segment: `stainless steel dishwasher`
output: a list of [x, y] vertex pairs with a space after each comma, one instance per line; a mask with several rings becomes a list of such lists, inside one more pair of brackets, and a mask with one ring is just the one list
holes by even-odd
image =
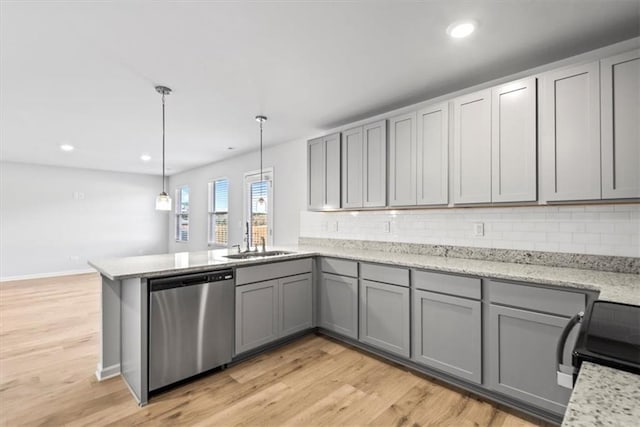
[[153, 391], [176, 382], [229, 363], [232, 357], [234, 326], [234, 283], [232, 270], [223, 270], [207, 273], [190, 274], [150, 280], [149, 349], [149, 391]]

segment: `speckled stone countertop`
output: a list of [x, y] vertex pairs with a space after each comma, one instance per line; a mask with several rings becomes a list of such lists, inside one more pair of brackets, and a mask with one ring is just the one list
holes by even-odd
[[187, 273], [273, 262], [312, 256], [322, 256], [337, 257], [359, 261], [385, 263], [408, 267], [483, 277], [589, 290], [600, 292], [599, 299], [617, 302], [640, 305], [640, 275], [568, 268], [436, 256], [378, 251], [350, 248], [337, 248], [322, 246], [291, 246], [271, 249], [294, 251], [293, 254], [244, 260], [234, 260], [224, 257], [234, 252], [225, 249], [217, 250], [118, 258], [90, 261], [89, 264], [108, 278], [116, 280], [133, 277], [157, 277], [180, 273]]
[[640, 424], [640, 376], [626, 372], [588, 362], [584, 362], [581, 367], [579, 375], [561, 426], [566, 427], [619, 426], [636, 426]]
[[[245, 266], [315, 256], [336, 257], [364, 262], [372, 262], [482, 277], [541, 284], [563, 288], [582, 289], [599, 292], [599, 299], [609, 301], [640, 305], [640, 274], [606, 272], [593, 270], [514, 263], [372, 250], [344, 247], [299, 245], [272, 249], [294, 251], [290, 254], [272, 257], [243, 260], [231, 260], [224, 257], [232, 252], [225, 249], [205, 251], [97, 260], [88, 263], [104, 275], [116, 280], [134, 277], [157, 277], [180, 273], [207, 271], [223, 268]], [[563, 422], [563, 426], [631, 425], [640, 418], [640, 377], [635, 375], [585, 362], [581, 370]]]

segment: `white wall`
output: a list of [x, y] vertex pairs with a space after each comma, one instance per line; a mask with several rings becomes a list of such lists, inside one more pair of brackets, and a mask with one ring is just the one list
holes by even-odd
[[167, 214], [155, 211], [155, 196], [161, 189], [161, 178], [153, 176], [3, 162], [0, 166], [0, 279], [5, 280], [22, 276], [43, 276], [60, 273], [88, 270], [87, 260], [96, 258], [161, 253], [167, 250]]
[[[305, 212], [301, 214], [301, 237], [383, 241], [509, 249], [532, 250], [555, 252], [640, 257], [640, 204], [623, 204], [618, 205], [560, 206], [507, 207], [501, 208], [452, 208], [428, 210], [373, 211], [324, 213], [318, 212]], [[474, 236], [474, 223], [483, 223], [485, 232], [483, 237]], [[389, 232], [384, 231], [387, 223], [390, 227]]]
[[[175, 215], [171, 214], [169, 229], [169, 252], [195, 251], [207, 249], [208, 182], [224, 177], [229, 179], [229, 245], [242, 244], [244, 231], [243, 222], [243, 179], [246, 172], [259, 170], [259, 152], [255, 151], [171, 176], [168, 189], [173, 199], [177, 186], [188, 185], [190, 189], [190, 238], [188, 242], [176, 242], [174, 229], [175, 225]], [[274, 245], [296, 244], [298, 239], [300, 210], [306, 210], [306, 141], [300, 140], [265, 148], [263, 154], [263, 168], [273, 167], [274, 224], [273, 229]]]

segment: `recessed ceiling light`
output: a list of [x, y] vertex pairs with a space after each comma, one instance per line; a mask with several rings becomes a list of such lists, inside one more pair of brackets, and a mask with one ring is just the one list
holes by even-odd
[[455, 38], [464, 38], [472, 34], [477, 26], [477, 22], [470, 20], [466, 20], [462, 21], [458, 21], [451, 24], [447, 29], [447, 33], [450, 37]]
[[229, 146], [231, 147], [227, 147], [227, 150], [232, 150], [235, 148], [233, 147]]
[[69, 144], [63, 144], [59, 146], [62, 151], [69, 152], [74, 150], [74, 146], [73, 146]]
[[145, 162], [147, 162], [151, 160], [151, 156], [147, 154], [142, 154], [144, 155], [141, 155], [140, 159]]

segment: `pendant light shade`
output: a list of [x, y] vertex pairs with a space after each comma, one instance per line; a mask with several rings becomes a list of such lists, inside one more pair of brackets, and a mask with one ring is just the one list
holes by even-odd
[[162, 191], [156, 198], [156, 210], [163, 211], [171, 211], [171, 199], [165, 190], [165, 95], [171, 94], [171, 89], [164, 86], [155, 86], [156, 91], [162, 95]]
[[167, 193], [163, 191], [156, 198], [156, 210], [163, 211], [170, 211], [171, 209], [171, 199]]
[[[260, 182], [262, 185], [263, 179], [263, 123], [267, 120], [267, 116], [259, 115], [255, 117], [256, 121], [260, 123]], [[265, 201], [264, 197], [261, 196], [258, 200], [258, 205], [264, 205]]]

